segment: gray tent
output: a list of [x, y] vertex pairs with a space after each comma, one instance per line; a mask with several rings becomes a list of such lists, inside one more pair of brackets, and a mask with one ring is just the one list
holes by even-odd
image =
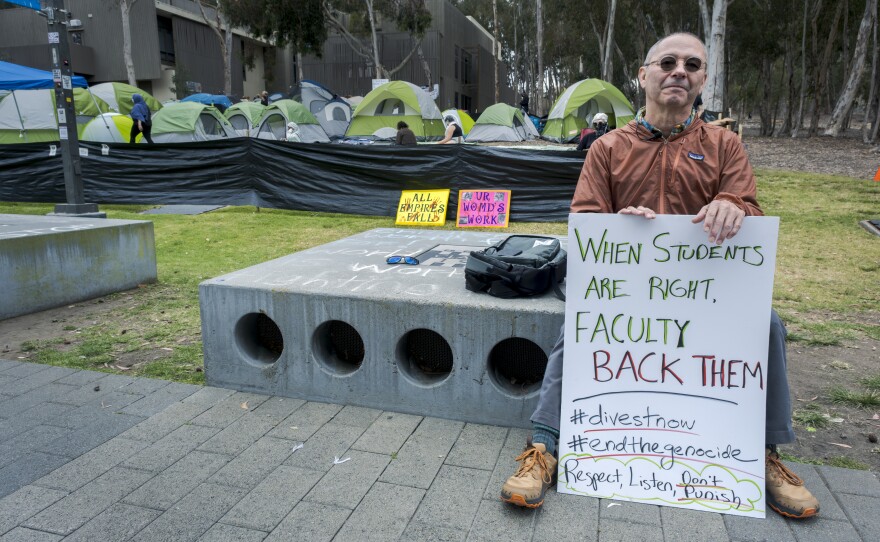
[[332, 140], [341, 139], [344, 135], [352, 116], [352, 108], [346, 101], [338, 97], [327, 88], [313, 81], [303, 80], [296, 86], [291, 94], [292, 99], [304, 105], [308, 111], [314, 115], [327, 135]]
[[530, 141], [540, 137], [532, 121], [524, 116], [521, 110], [503, 103], [498, 103], [487, 108], [478, 118], [466, 138], [466, 142], [507, 142]]

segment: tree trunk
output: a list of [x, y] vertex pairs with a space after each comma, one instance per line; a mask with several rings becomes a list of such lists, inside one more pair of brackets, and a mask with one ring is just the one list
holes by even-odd
[[137, 86], [137, 82], [132, 55], [132, 43], [130, 21], [130, 11], [137, 0], [133, 0], [129, 4], [129, 0], [119, 0], [122, 23], [123, 55], [129, 86]]
[[[416, 49], [421, 64], [427, 80], [427, 86], [430, 88], [429, 93], [433, 91], [433, 81], [432, 74], [429, 63], [427, 61], [424, 56], [420, 40], [416, 44]], [[413, 41], [417, 41], [414, 37], [413, 37]]]
[[[873, 26], [873, 41], [872, 64], [871, 81], [868, 100], [865, 105], [865, 109], [862, 127], [862, 139], [865, 144], [873, 142], [869, 137], [868, 128], [871, 110], [873, 106], [876, 94], [877, 80], [878, 45], [877, 38], [878, 18], [876, 9], [875, 8]], [[877, 124], [878, 119], [875, 115], [873, 119], [873, 125]]]
[[[818, 124], [821, 111], [821, 100], [824, 94], [826, 87], [827, 76], [830, 64], [830, 59], [833, 47], [836, 37], [837, 27], [840, 21], [842, 4], [838, 3], [830, 30], [828, 40], [820, 62], [816, 67], [817, 74], [816, 79], [817, 83], [813, 103], [813, 108], [811, 120], [810, 136], [814, 136], [818, 134]], [[814, 25], [819, 15], [818, 10], [814, 20]]]
[[536, 105], [536, 113], [539, 117], [544, 110], [543, 104], [544, 92], [544, 75], [543, 52], [543, 17], [542, 0], [536, 0], [536, 35], [538, 83], [537, 82]]
[[725, 57], [725, 37], [728, 0], [714, 0], [711, 31], [711, 39], [708, 45], [709, 55], [707, 70], [707, 82], [703, 91], [703, 102], [707, 111], [723, 112], [724, 103]]
[[805, 102], [807, 81], [806, 73], [806, 46], [807, 24], [807, 19], [809, 0], [804, 0], [804, 12], [802, 32], [801, 55], [801, 65], [802, 73], [798, 111], [794, 122], [794, 126], [791, 134], [792, 138], [798, 137], [801, 128], [803, 124], [804, 102]]
[[296, 53], [297, 71], [297, 82], [301, 82], [304, 78], [303, 71], [303, 60], [301, 51]]
[[604, 54], [605, 54], [602, 67], [602, 80], [610, 82], [613, 76], [613, 71], [612, 56], [614, 40], [613, 36], [614, 32], [614, 26], [617, 3], [617, 0], [611, 0], [607, 21], [606, 42], [605, 41]]
[[212, 7], [215, 11], [215, 21], [211, 22], [208, 18], [203, 5], [201, 1], [197, 1], [202, 16], [207, 26], [212, 29], [216, 36], [220, 45], [220, 50], [223, 63], [224, 79], [224, 94], [231, 94], [231, 30], [228, 23], [224, 24], [224, 18], [221, 14], [219, 5]]
[[224, 52], [225, 56], [224, 61], [224, 93], [228, 96], [232, 95], [232, 75], [231, 71], [233, 61], [232, 57], [233, 53], [233, 33], [231, 27], [231, 25], [225, 17], [221, 17], [224, 24], [225, 42]]
[[707, 0], [699, 0], [699, 7], [701, 18], [703, 34], [703, 39], [704, 43], [708, 44], [711, 40], [711, 22], [706, 1]]
[[364, 0], [367, 10], [371, 33], [371, 39], [373, 60], [375, 67], [375, 78], [386, 78], [387, 74], [383, 65], [381, 62], [377, 36], [375, 15], [373, 5], [373, 0]]
[[785, 110], [785, 115], [782, 127], [775, 135], [780, 136], [789, 134], [791, 130], [792, 116], [792, 112], [794, 101], [794, 67], [793, 69], [794, 46], [791, 39], [786, 39], [784, 63], [785, 67], [785, 80], [788, 84], [783, 86], [783, 88], [787, 87], [788, 91], [788, 96], [784, 104]]
[[497, 0], [492, 0], [493, 16], [493, 52], [494, 74], [494, 102], [499, 104], [500, 100], [499, 62], [498, 58], [500, 50], [498, 26], [497, 5]]
[[866, 0], [865, 10], [856, 40], [850, 69], [846, 84], [836, 104], [829, 124], [823, 135], [838, 136], [842, 128], [842, 121], [850, 111], [861, 81], [864, 72], [865, 62], [869, 40], [869, 34], [873, 21], [877, 0]]

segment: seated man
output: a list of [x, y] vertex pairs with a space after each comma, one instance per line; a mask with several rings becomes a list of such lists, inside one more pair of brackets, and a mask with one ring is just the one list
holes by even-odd
[[[692, 104], [706, 82], [706, 48], [695, 35], [676, 32], [660, 40], [650, 49], [637, 77], [645, 92], [646, 106], [638, 112], [635, 120], [597, 140], [587, 155], [571, 205], [572, 212], [618, 213], [652, 219], [659, 213], [695, 215], [693, 223], [702, 223], [710, 243], [720, 244], [736, 235], [745, 216], [759, 216], [763, 214], [757, 202], [755, 178], [740, 141], [733, 132], [707, 124], [698, 118]], [[783, 516], [806, 519], [819, 513], [819, 504], [800, 479], [780, 462], [775, 445], [795, 441], [791, 421], [791, 406], [786, 372], [785, 329], [775, 311], [771, 314], [765, 440], [767, 447], [765, 463], [767, 504]], [[501, 491], [502, 500], [522, 506], [537, 507], [543, 503], [544, 495], [556, 474], [556, 442], [559, 435], [564, 340], [561, 336], [549, 357], [537, 408], [531, 418], [534, 427], [532, 439], [519, 457], [520, 465], [516, 473], [507, 480]]]

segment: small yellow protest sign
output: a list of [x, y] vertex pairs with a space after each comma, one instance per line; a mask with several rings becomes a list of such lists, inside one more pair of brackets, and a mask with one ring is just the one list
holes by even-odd
[[450, 189], [440, 189], [438, 190], [408, 190], [402, 191], [397, 210], [395, 225], [441, 226], [445, 224]]

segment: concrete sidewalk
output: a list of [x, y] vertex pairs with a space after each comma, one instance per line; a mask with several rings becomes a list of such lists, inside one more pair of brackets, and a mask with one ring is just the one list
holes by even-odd
[[[880, 539], [880, 483], [875, 473], [806, 465], [791, 465], [823, 504], [820, 518], [798, 522], [785, 520], [772, 513], [760, 520], [627, 503], [609, 507], [610, 501], [549, 493], [543, 510], [522, 510], [502, 503], [497, 496], [502, 482], [515, 468], [514, 458], [523, 446], [527, 431], [247, 393], [27, 363], [0, 360], [0, 540], [31, 541], [78, 540], [221, 541], [508, 540], [677, 541], [682, 539], [748, 541], [875, 541]], [[334, 466], [334, 457], [347, 460]]]

